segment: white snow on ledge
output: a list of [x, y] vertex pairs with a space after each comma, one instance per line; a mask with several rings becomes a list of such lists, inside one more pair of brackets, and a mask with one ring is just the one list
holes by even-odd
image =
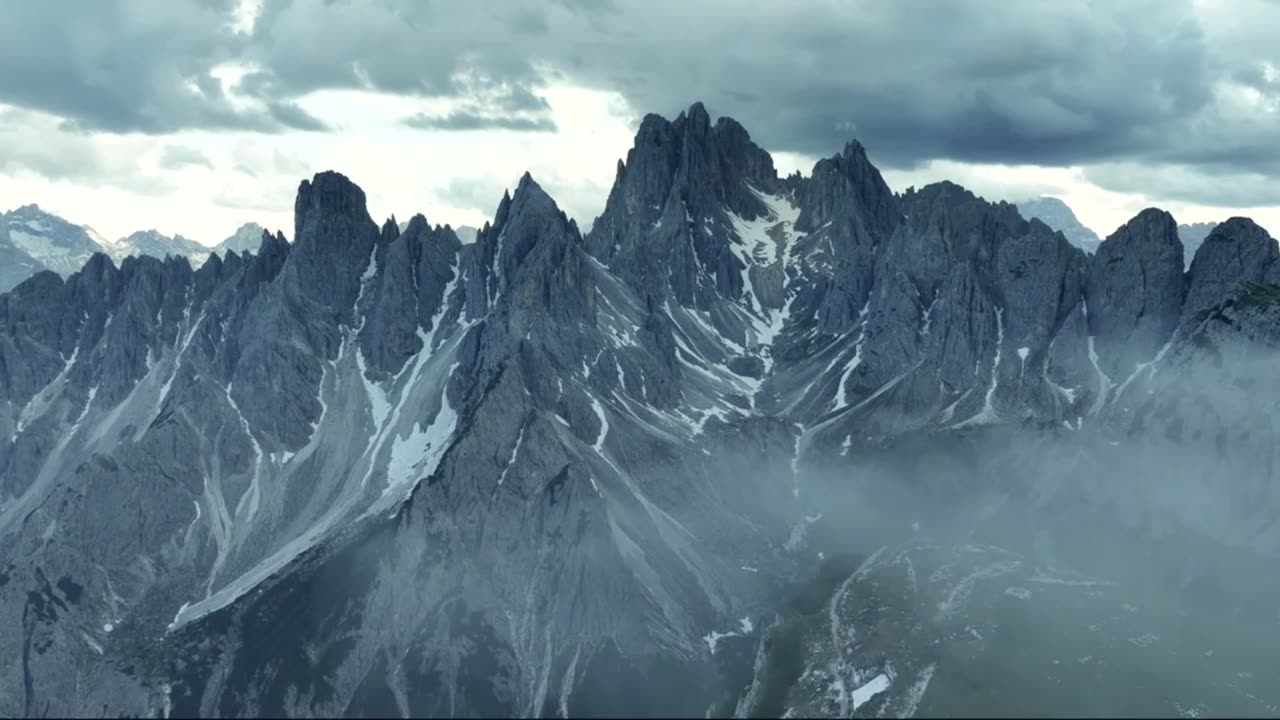
[[711, 655], [715, 655], [720, 640], [735, 637], [744, 637], [751, 634], [754, 630], [754, 626], [749, 616], [739, 619], [739, 630], [722, 633], [714, 630], [703, 637], [703, 641], [707, 644]]
[[851, 697], [850, 710], [855, 710], [860, 706], [864, 704], [880, 693], [886, 691], [890, 686], [890, 679], [886, 674], [882, 673], [874, 678], [852, 692]]

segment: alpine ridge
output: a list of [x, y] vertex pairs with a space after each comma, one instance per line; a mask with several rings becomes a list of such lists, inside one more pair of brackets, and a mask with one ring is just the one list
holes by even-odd
[[[1158, 478], [1111, 442], [1145, 453], [1275, 416], [1239, 413], [1243, 396], [1275, 386], [1265, 367], [1280, 340], [1280, 248], [1245, 217], [1218, 224], [1185, 269], [1176, 220], [1160, 209], [1145, 210], [1086, 253], [1045, 224], [946, 181], [895, 194], [857, 141], [817, 163], [809, 176], [783, 176], [741, 125], [695, 104], [674, 120], [645, 116], [600, 215], [586, 236], [527, 172], [471, 242], [422, 216], [376, 224], [356, 183], [330, 170], [299, 184], [292, 240], [264, 231], [254, 252], [213, 253], [197, 269], [184, 257], [93, 257], [69, 276], [40, 271], [0, 298], [0, 715], [531, 715], [852, 714], [876, 682], [874, 708], [908, 715], [946, 659], [927, 659], [918, 633], [942, 628], [985, 576], [911, 575], [907, 603], [923, 597], [938, 620], [917, 626], [887, 614], [873, 640], [854, 639], [883, 607], [852, 602], [864, 579], [908, 567], [907, 550], [858, 545], [864, 563], [835, 559], [833, 539], [880, 528], [863, 476], [898, 477], [874, 462], [899, 447], [923, 465], [937, 451], [972, 467], [1029, 467], [1052, 454], [1062, 475], [1113, 473], [1133, 478], [1080, 501], [1086, 482], [1027, 491], [1037, 512], [1061, 496], [1123, 514], [1113, 493], [1159, 494]], [[1196, 513], [1228, 481], [1204, 468], [1273, 457], [1265, 439], [1248, 432], [1223, 438], [1214, 454], [1185, 459], [1181, 470], [1217, 479], [1167, 496], [1150, 528], [1181, 528], [1264, 563], [1280, 552], [1280, 527], [1258, 519], [1280, 505], [1271, 461], [1241, 514]], [[958, 560], [929, 549], [927, 561], [949, 568], [978, 554], [1011, 572], [1018, 562], [986, 545]], [[1036, 438], [989, 453], [968, 452], [990, 438]], [[1005, 513], [1031, 524], [1012, 504], [981, 506], [983, 524]], [[782, 600], [816, 576], [820, 602]], [[973, 486], [960, 495], [976, 505], [992, 488]], [[776, 655], [796, 637], [808, 638], [786, 661]], [[882, 497], [906, 491], [883, 480]]]

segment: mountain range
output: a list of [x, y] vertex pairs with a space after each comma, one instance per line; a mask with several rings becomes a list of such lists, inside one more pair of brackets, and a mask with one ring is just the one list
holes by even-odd
[[203, 262], [212, 253], [223, 254], [233, 249], [240, 253], [256, 251], [264, 229], [255, 223], [245, 223], [231, 236], [211, 248], [179, 235], [168, 237], [155, 230], [139, 231], [113, 242], [104, 238], [90, 227], [72, 223], [31, 203], [0, 215], [0, 292], [5, 292], [41, 270], [50, 270], [65, 277], [79, 271], [95, 253], [105, 253], [118, 263], [130, 255], [149, 255], [161, 258], [171, 255], [187, 257], [194, 263]]
[[[1264, 674], [1236, 676], [1275, 659], [1257, 623], [1274, 623], [1280, 484], [1276, 482], [1274, 353], [1280, 342], [1280, 249], [1262, 228], [1240, 216], [1213, 227], [1187, 269], [1177, 223], [1166, 211], [1145, 209], [1087, 253], [1047, 224], [946, 181], [895, 194], [857, 141], [816, 163], [809, 176], [782, 176], [743, 126], [695, 104], [674, 119], [645, 115], [593, 229], [585, 235], [528, 173], [469, 243], [449, 226], [373, 221], [362, 189], [339, 172], [321, 172], [298, 186], [292, 242], [263, 232], [256, 254], [230, 250], [193, 267], [187, 257], [92, 257], [74, 273], [38, 272], [0, 299], [0, 598], [0, 715], [92, 715], [711, 716], [1084, 712], [1158, 661], [1170, 691], [1130, 693], [1132, 713], [1166, 715], [1201, 702], [1220, 714], [1266, 714], [1280, 699]], [[999, 670], [1019, 692], [986, 696], [976, 673]], [[1220, 611], [1189, 614], [1167, 606], [1176, 588]]]

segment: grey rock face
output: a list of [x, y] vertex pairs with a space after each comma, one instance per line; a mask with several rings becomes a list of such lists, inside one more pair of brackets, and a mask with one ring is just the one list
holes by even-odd
[[[1026, 222], [1019, 216], [1015, 207], [1007, 203], [989, 204], [954, 183], [940, 182], [906, 194], [901, 201], [907, 219], [890, 242], [892, 247], [886, 252], [884, 261], [902, 269], [919, 288], [924, 296], [932, 295], [953, 264], [970, 261], [979, 268], [990, 268], [996, 249], [1004, 238], [1025, 232]], [[912, 255], [916, 255], [916, 262], [909, 261]]]
[[378, 237], [378, 229], [367, 213], [364, 192], [342, 174], [326, 171], [300, 185], [295, 206], [296, 245], [291, 253], [292, 260], [287, 278], [300, 297], [338, 314], [341, 319], [349, 322], [354, 302], [360, 290], [362, 273], [377, 269], [372, 267], [374, 245]]
[[428, 339], [444, 319], [438, 316], [447, 298], [447, 288], [457, 277], [461, 245], [452, 231], [442, 227], [430, 228], [423, 216], [417, 215], [407, 225], [405, 232], [379, 244], [375, 259], [376, 271], [359, 337], [364, 356], [372, 369], [389, 377], [402, 369], [409, 358], [424, 350], [424, 338]]
[[1001, 306], [1007, 309], [1005, 333], [1014, 346], [1046, 347], [1057, 334], [1062, 324], [1081, 298], [1086, 270], [1086, 256], [1071, 244], [1062, 242], [1065, 238], [1037, 220], [1027, 224], [1026, 234], [1006, 241], [997, 248], [995, 262], [995, 282]]
[[1275, 240], [1263, 229], [1247, 218], [1233, 217], [1215, 227], [1196, 252], [1188, 274], [1187, 294], [1183, 310], [1184, 322], [1193, 322], [1214, 307], [1235, 296], [1243, 284], [1273, 282], [1280, 269], [1277, 265], [1280, 251]]
[[[344, 176], [329, 171], [301, 184], [295, 204], [295, 244], [290, 247], [278, 280], [265, 287], [246, 311], [240, 331], [246, 339], [227, 391], [252, 425], [262, 428], [287, 448], [297, 448], [305, 444], [321, 408], [317, 400], [324, 362], [337, 356], [341, 340], [340, 327], [355, 327], [356, 298], [361, 292], [366, 272], [372, 277], [377, 227], [366, 213], [364, 193]], [[274, 385], [286, 398], [283, 404], [255, 390], [266, 384]]]
[[1095, 336], [1101, 369], [1112, 379], [1124, 379], [1137, 364], [1151, 360], [1170, 337], [1178, 322], [1185, 292], [1182, 261], [1183, 251], [1172, 216], [1161, 210], [1148, 208], [1106, 239], [1090, 259], [1084, 290], [1090, 335]]
[[[906, 220], [898, 226], [877, 261], [864, 346], [865, 361], [854, 376], [854, 395], [866, 397], [919, 361], [919, 351], [925, 328], [925, 312], [950, 302], [959, 302], [969, 307], [965, 297], [973, 290], [973, 282], [982, 283], [984, 296], [992, 284], [976, 269], [992, 267], [996, 246], [1027, 227], [1012, 205], [991, 206], [953, 183], [940, 183], [909, 193], [901, 199]], [[928, 330], [945, 335], [952, 330], [945, 324]], [[956, 276], [964, 264], [973, 267]], [[945, 298], [943, 290], [957, 294]]]
[[819, 248], [824, 241], [833, 256], [821, 280], [829, 285], [817, 310], [820, 332], [835, 334], [848, 333], [855, 327], [860, 308], [866, 303], [873, 278], [874, 259], [877, 248], [886, 242], [901, 220], [898, 202], [876, 168], [870, 163], [862, 146], [854, 142], [847, 144], [842, 154], [818, 161], [808, 182], [803, 183], [798, 199], [802, 210], [796, 222], [796, 230], [811, 234], [805, 241]]

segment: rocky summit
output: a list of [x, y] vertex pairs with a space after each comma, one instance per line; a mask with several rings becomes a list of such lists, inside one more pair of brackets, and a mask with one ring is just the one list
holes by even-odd
[[[741, 125], [694, 105], [673, 120], [646, 115], [600, 215], [586, 236], [528, 173], [471, 239], [418, 215], [403, 225], [371, 219], [363, 190], [336, 171], [300, 183], [291, 238], [264, 232], [251, 253], [231, 248], [193, 267], [187, 257], [93, 257], [73, 273], [37, 272], [0, 299], [0, 716], [288, 716], [867, 715], [1087, 712], [1274, 714], [1280, 697], [1265, 676], [1276, 660], [1274, 564], [1280, 551], [1274, 357], [1280, 342], [1280, 266], [1276, 241], [1245, 217], [1217, 224], [1185, 269], [1177, 221], [1161, 209], [1144, 210], [1087, 253], [1045, 224], [947, 181], [895, 194], [857, 141], [817, 163], [809, 175], [783, 176]], [[1135, 704], [1094, 706], [1121, 682], [1175, 690], [1123, 695]], [[988, 695], [981, 678], [999, 676], [1008, 693]]]

